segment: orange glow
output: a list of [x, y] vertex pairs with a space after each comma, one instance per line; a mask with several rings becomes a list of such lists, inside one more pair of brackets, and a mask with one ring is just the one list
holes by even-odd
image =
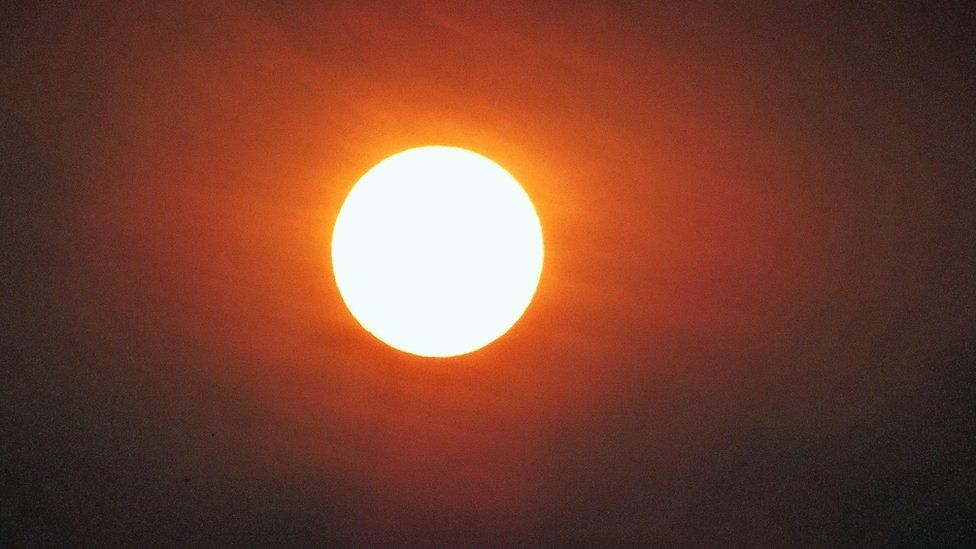
[[[763, 74], [742, 75], [718, 60], [695, 55], [702, 35], [618, 35], [631, 22], [601, 2], [542, 11], [524, 19], [502, 2], [438, 7], [437, 3], [312, 5], [303, 10], [220, 2], [174, 8], [175, 26], [165, 22], [169, 11], [147, 8], [107, 11], [88, 24], [113, 28], [112, 39], [90, 40], [93, 51], [76, 63], [54, 62], [50, 79], [17, 93], [24, 113], [45, 113], [38, 105], [57, 105], [70, 117], [44, 119], [57, 166], [79, 187], [66, 195], [80, 204], [67, 212], [79, 225], [69, 242], [78, 247], [62, 300], [81, 324], [70, 343], [88, 333], [106, 334], [87, 354], [117, 352], [138, 386], [159, 397], [146, 418], [193, 417], [192, 429], [161, 448], [160, 463], [182, 463], [199, 476], [296, 487], [324, 508], [335, 505], [370, 545], [395, 544], [369, 535], [388, 530], [415, 544], [431, 543], [442, 524], [471, 524], [471, 531], [512, 532], [531, 527], [564, 510], [555, 503], [589, 492], [571, 480], [600, 472], [624, 486], [632, 477], [602, 468], [604, 454], [586, 454], [587, 447], [616, 452], [603, 430], [613, 421], [642, 421], [635, 434], [675, 434], [679, 444], [660, 444], [652, 454], [662, 469], [696, 463], [718, 395], [745, 371], [775, 363], [774, 334], [830, 315], [798, 315], [836, 287], [852, 292], [850, 265], [835, 249], [858, 234], [855, 214], [825, 181], [851, 174], [823, 172], [819, 140], [753, 87]], [[451, 366], [379, 345], [352, 317], [334, 277], [330, 246], [339, 212], [356, 181], [382, 160], [418, 144], [449, 143], [485, 155], [510, 172], [526, 190], [544, 230], [544, 273], [522, 317], [504, 336]], [[69, 102], [57, 82], [90, 83], [95, 76], [106, 83]], [[638, 397], [655, 403], [646, 414], [617, 414], [621, 406]], [[700, 19], [693, 8], [661, 21], [664, 29]], [[702, 406], [700, 415], [674, 416], [688, 404]], [[126, 386], [98, 385], [98, 391], [122, 391]], [[757, 58], [756, 72], [777, 65]]]
[[518, 182], [504, 169], [481, 155], [455, 147], [422, 147], [404, 151], [381, 162], [360, 179], [344, 203], [337, 220], [332, 243], [333, 268], [340, 293], [355, 318], [373, 335], [397, 349], [423, 356], [444, 357], [473, 352], [506, 333], [522, 314], [534, 295], [542, 269], [543, 249], [541, 225], [530, 200]]

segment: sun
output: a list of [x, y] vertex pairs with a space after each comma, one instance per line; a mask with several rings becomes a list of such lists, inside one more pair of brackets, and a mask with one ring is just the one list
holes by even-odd
[[543, 240], [540, 222], [531, 200], [519, 183], [501, 166], [479, 154], [457, 147], [431, 146], [410, 149], [386, 158], [367, 172], [353, 187], [339, 211], [332, 239], [332, 263], [339, 292], [354, 318], [372, 335], [396, 349], [421, 356], [446, 357], [472, 352], [494, 341], [509, 330], [526, 310], [537, 288], [543, 265]]

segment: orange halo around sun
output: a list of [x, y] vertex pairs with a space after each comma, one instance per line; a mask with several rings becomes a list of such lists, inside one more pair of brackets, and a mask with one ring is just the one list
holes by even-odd
[[476, 351], [506, 333], [525, 311], [535, 292], [542, 271], [543, 245], [541, 226], [531, 200], [517, 181], [499, 165], [479, 154], [456, 147], [433, 146], [410, 149], [385, 159], [366, 173], [351, 190], [338, 215], [332, 241], [332, 261], [339, 292], [354, 317], [367, 331], [394, 348], [420, 356], [447, 357]]

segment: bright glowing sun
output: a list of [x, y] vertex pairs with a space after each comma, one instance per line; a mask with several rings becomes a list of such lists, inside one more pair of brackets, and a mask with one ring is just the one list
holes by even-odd
[[501, 336], [521, 317], [535, 293], [542, 269], [543, 245], [540, 221], [526, 192], [506, 170], [485, 157], [461, 148], [435, 146], [410, 149], [386, 158], [366, 173], [351, 190], [338, 215], [332, 241], [332, 262], [339, 290], [352, 315], [373, 335], [396, 349], [423, 356], [444, 357], [473, 352]]

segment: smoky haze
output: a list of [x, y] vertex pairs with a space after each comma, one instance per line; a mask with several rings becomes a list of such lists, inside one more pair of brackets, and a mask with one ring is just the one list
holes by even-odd
[[[630, 3], [510, 4], [231, 2], [97, 3], [75, 7], [7, 6], [2, 21], [2, 377], [0, 398], [1, 546], [609, 545], [614, 546], [966, 546], [975, 536], [974, 305], [976, 301], [973, 16], [970, 8], [786, 4], [716, 7]], [[348, 315], [332, 279], [328, 247], [336, 214], [351, 185], [377, 161], [403, 149], [431, 144], [463, 146], [499, 162], [523, 184], [539, 212], [547, 248], [540, 288], [525, 315], [506, 336], [474, 354], [441, 361], [406, 356], [375, 341]]]

